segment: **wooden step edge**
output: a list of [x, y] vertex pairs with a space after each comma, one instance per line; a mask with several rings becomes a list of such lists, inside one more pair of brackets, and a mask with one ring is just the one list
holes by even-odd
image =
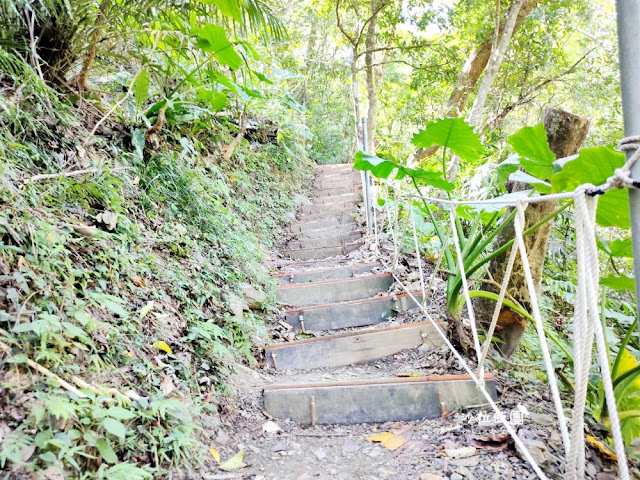
[[[397, 298], [409, 297], [409, 294], [405, 293], [402, 294], [379, 296], [363, 299], [341, 302], [318, 305], [313, 305], [301, 307], [293, 307], [284, 311], [285, 314], [290, 314], [303, 313], [312, 310], [335, 307], [339, 306], [369, 303], [379, 301], [391, 301], [394, 297]], [[410, 293], [415, 297], [418, 296], [422, 296], [422, 291], [415, 291]]]
[[[319, 251], [317, 252], [325, 251], [329, 249], [334, 249], [338, 247], [350, 247], [354, 246], [359, 247], [364, 245], [364, 242], [355, 242], [351, 243], [347, 243], [340, 245], [338, 245], [327, 247], [308, 248], [304, 249], [288, 249], [282, 250], [279, 252], [285, 254], [289, 253], [304, 252]], [[344, 255], [342, 254], [336, 254], [339, 255]], [[326, 258], [331, 258], [330, 256]]]
[[312, 273], [330, 271], [335, 271], [350, 268], [368, 267], [371, 266], [383, 266], [378, 262], [371, 262], [369, 263], [364, 263], [352, 265], [343, 265], [336, 267], [332, 267], [311, 269], [294, 271], [291, 271], [283, 273], [272, 274], [271, 276], [275, 278], [283, 277], [293, 275]]
[[[419, 328], [433, 328], [433, 324], [429, 321], [422, 321], [396, 326], [381, 328], [371, 328], [338, 334], [329, 335], [308, 339], [296, 340], [283, 343], [267, 345], [264, 348], [265, 351], [271, 351], [286, 347], [330, 341], [336, 339], [367, 335], [378, 333]], [[446, 322], [442, 320], [438, 320], [434, 322], [439, 326], [445, 326]]]
[[345, 283], [357, 281], [364, 279], [370, 279], [392, 277], [392, 273], [388, 273], [384, 273], [374, 274], [366, 274], [359, 276], [355, 277], [351, 277], [339, 279], [331, 279], [314, 282], [306, 282], [298, 284], [281, 285], [276, 288], [276, 290], [283, 290], [302, 287], [313, 286], [321, 286], [326, 284], [341, 283]]
[[[316, 223], [324, 222], [325, 221], [334, 219], [338, 220], [340, 218], [336, 217], [330, 217], [326, 218], [322, 218], [303, 222], [298, 222], [292, 223], [289, 225], [294, 226], [302, 226], [311, 224]], [[336, 225], [343, 225], [356, 223], [358, 222], [348, 222], [346, 223], [340, 223]], [[345, 217], [354, 216], [354, 214], [350, 215], [345, 215]], [[328, 228], [326, 227], [322, 227], [315, 230], [321, 229]], [[301, 232], [292, 232], [295, 233], [303, 233]]]
[[[301, 241], [321, 239], [336, 237], [335, 235], [326, 235], [310, 237], [298, 238], [298, 235], [302, 235], [309, 232], [293, 232], [290, 236], [289, 240], [294, 241]], [[343, 234], [337, 236], [347, 236], [351, 235], [355, 233], [359, 233], [364, 234], [365, 232], [364, 226], [359, 228], [355, 228], [342, 233]], [[330, 230], [336, 227], [340, 227], [348, 225], [360, 226], [354, 222], [353, 224], [347, 224], [335, 225], [331, 227], [323, 228], [310, 231], [313, 232], [319, 232], [323, 230]]]
[[[396, 384], [429, 383], [463, 381], [473, 381], [471, 375], [467, 374], [440, 374], [438, 375], [428, 375], [417, 377], [385, 378], [355, 381], [334, 382], [305, 384], [287, 384], [271, 385], [263, 387], [263, 391], [271, 391], [300, 389], [344, 387], [367, 386]], [[494, 380], [493, 373], [486, 372], [484, 376], [485, 380]]]

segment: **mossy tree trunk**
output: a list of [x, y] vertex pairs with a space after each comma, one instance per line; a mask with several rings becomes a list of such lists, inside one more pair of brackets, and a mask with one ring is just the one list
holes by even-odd
[[[556, 108], [546, 108], [542, 116], [550, 147], [558, 159], [577, 153], [585, 139], [589, 128], [589, 120]], [[548, 249], [553, 227], [552, 219], [524, 239], [538, 299], [541, 286], [545, 259]], [[526, 327], [526, 319], [504, 306], [499, 316], [495, 335], [502, 341], [497, 345], [503, 355], [510, 356], [518, 346]], [[530, 298], [525, 279], [520, 256], [518, 254], [513, 268], [506, 298], [513, 298], [530, 312], [531, 310]], [[558, 206], [557, 200], [531, 204], [526, 208], [525, 229], [534, 225], [553, 212]], [[510, 254], [510, 250], [490, 262], [489, 269], [491, 276], [498, 284], [502, 283]], [[486, 299], [479, 299], [476, 304], [477, 319], [482, 326], [489, 326], [496, 303]], [[509, 223], [497, 238], [495, 245], [502, 245], [515, 237], [513, 222]], [[511, 192], [519, 191], [531, 188], [525, 183], [515, 182], [507, 185], [507, 189]], [[484, 285], [486, 290], [499, 293], [499, 288], [491, 285]]]

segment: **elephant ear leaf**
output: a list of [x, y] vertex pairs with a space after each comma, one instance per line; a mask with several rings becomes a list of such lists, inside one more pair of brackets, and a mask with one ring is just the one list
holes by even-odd
[[549, 179], [554, 173], [554, 164], [556, 157], [549, 146], [545, 129], [542, 123], [532, 127], [527, 126], [521, 129], [509, 137], [508, 141], [514, 150], [520, 157], [520, 164], [529, 174], [542, 180]]
[[[625, 155], [607, 147], [599, 146], [580, 150], [576, 158], [564, 164], [561, 170], [550, 178], [553, 192], [560, 192], [571, 191], [580, 185], [587, 183], [597, 185], [605, 183], [607, 179], [613, 175], [616, 169], [622, 167], [625, 163]], [[618, 190], [610, 190], [599, 197], [596, 218], [597, 223], [602, 227], [613, 226], [623, 228], [630, 228], [630, 223], [628, 201], [628, 192], [625, 188]]]
[[482, 154], [484, 149], [479, 136], [474, 130], [473, 127], [462, 118], [444, 118], [429, 123], [425, 128], [421, 130], [413, 136], [412, 142], [416, 147], [427, 148], [433, 146], [441, 146], [449, 149], [463, 160], [474, 161], [478, 159]]
[[423, 185], [427, 185], [448, 191], [453, 190], [453, 184], [444, 179], [442, 172], [435, 172], [422, 169], [413, 169], [405, 166], [390, 158], [384, 158], [358, 151], [354, 159], [354, 168], [363, 171], [368, 171], [376, 177], [385, 179], [390, 177], [394, 171], [396, 172], [394, 178], [399, 180], [405, 177], [410, 177], [418, 183]]

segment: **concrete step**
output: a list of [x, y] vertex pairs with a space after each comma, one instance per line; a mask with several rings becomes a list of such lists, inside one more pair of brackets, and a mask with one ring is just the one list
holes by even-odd
[[437, 347], [445, 344], [431, 322], [425, 321], [392, 327], [364, 330], [272, 345], [265, 347], [265, 354], [267, 362], [270, 366], [278, 370], [302, 370], [342, 366], [366, 362], [386, 357], [404, 350], [415, 348], [423, 344], [433, 347]]
[[343, 203], [359, 202], [362, 201], [362, 192], [357, 191], [357, 192], [346, 193], [338, 195], [334, 195], [325, 197], [312, 197], [312, 205], [318, 206], [321, 205], [335, 205]]
[[319, 172], [329, 172], [338, 170], [349, 169], [353, 169], [353, 163], [339, 163], [337, 164], [329, 164], [317, 165], [316, 167], [316, 171]]
[[298, 222], [303, 222], [316, 220], [330, 218], [339, 217], [347, 215], [353, 216], [357, 213], [357, 209], [356, 205], [351, 205], [350, 205], [342, 209], [335, 210], [337, 209], [322, 210], [316, 213], [301, 213], [298, 217]]
[[306, 239], [328, 237], [347, 234], [357, 232], [363, 233], [365, 229], [355, 222], [342, 225], [335, 225], [330, 227], [317, 229], [318, 230], [311, 230], [304, 232], [291, 233], [291, 239], [302, 240]]
[[359, 193], [362, 187], [358, 185], [348, 185], [346, 186], [334, 187], [330, 187], [322, 189], [317, 189], [311, 193], [311, 198], [318, 197], [327, 197], [346, 194], [351, 193]]
[[287, 245], [287, 249], [303, 249], [327, 247], [338, 246], [356, 242], [362, 238], [362, 233], [358, 231], [356, 232], [343, 235], [338, 235], [314, 238], [309, 239], [293, 240], [289, 241]]
[[333, 279], [350, 278], [353, 276], [371, 272], [375, 268], [381, 267], [381, 263], [373, 262], [371, 263], [359, 264], [351, 266], [339, 266], [331, 268], [319, 268], [308, 270], [279, 273], [272, 276], [280, 285], [312, 282], [316, 282]]
[[338, 212], [337, 214], [344, 210], [351, 209], [355, 212], [359, 203], [361, 203], [361, 200], [354, 199], [349, 201], [330, 202], [318, 204], [302, 205], [299, 212], [303, 215], [321, 215], [334, 216]]
[[[389, 295], [353, 301], [287, 309], [285, 313], [285, 321], [293, 326], [296, 331], [301, 331], [300, 321], [304, 321], [305, 329], [310, 331], [333, 330], [374, 325], [393, 317], [396, 313], [416, 308], [415, 304], [408, 294]], [[418, 301], [422, 301], [422, 294], [418, 292], [411, 292]]]
[[304, 233], [316, 230], [326, 229], [327, 228], [340, 225], [352, 224], [356, 222], [354, 215], [346, 215], [343, 216], [323, 218], [309, 221], [304, 221], [292, 223], [290, 227], [292, 233]]
[[282, 250], [281, 253], [287, 258], [294, 260], [304, 260], [325, 259], [348, 254], [358, 249], [365, 244], [362, 242], [356, 243], [346, 244], [342, 246], [305, 249]]
[[[314, 384], [272, 385], [263, 389], [264, 408], [269, 414], [278, 419], [288, 419], [301, 424], [348, 424], [411, 421], [438, 418], [464, 406], [483, 404], [487, 401], [477, 388], [470, 376], [461, 374], [447, 374], [408, 378], [390, 378], [353, 382], [341, 382]], [[485, 386], [495, 401], [496, 397], [495, 382], [491, 374], [486, 374]]]
[[393, 276], [389, 273], [382, 273], [343, 279], [334, 279], [317, 282], [278, 286], [276, 290], [276, 296], [280, 302], [294, 306], [319, 305], [331, 302], [341, 302], [367, 298], [381, 292], [386, 292], [393, 283]]

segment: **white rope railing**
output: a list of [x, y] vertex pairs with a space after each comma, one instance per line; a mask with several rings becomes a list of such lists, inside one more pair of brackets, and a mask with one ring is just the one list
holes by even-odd
[[[640, 188], [640, 182], [633, 180], [630, 175], [632, 165], [640, 158], [640, 136], [623, 139], [620, 144], [621, 150], [635, 151], [622, 168], [616, 170], [613, 176], [600, 186], [582, 185], [573, 191], [547, 195], [523, 196], [518, 198], [477, 200], [457, 200], [410, 194], [404, 194], [409, 200], [409, 213], [424, 302], [419, 302], [397, 276], [395, 270], [399, 255], [397, 226], [393, 224], [389, 204], [389, 183], [377, 179], [384, 186], [386, 215], [394, 244], [394, 264], [392, 268], [381, 259], [383, 266], [392, 272], [394, 278], [426, 317], [492, 408], [524, 457], [539, 478], [546, 480], [546, 476], [486, 389], [484, 383], [484, 365], [506, 293], [516, 257], [519, 252], [535, 326], [541, 349], [552, 398], [565, 451], [565, 479], [585, 479], [585, 457], [584, 416], [589, 376], [592, 360], [592, 344], [595, 337], [601, 374], [619, 471], [619, 479], [629, 480], [629, 472], [609, 364], [607, 345], [598, 313], [599, 281], [599, 267], [595, 233], [595, 215], [598, 196], [613, 188]], [[570, 432], [565, 414], [545, 333], [524, 238], [526, 205], [557, 200], [572, 199], [575, 206], [575, 218], [578, 277], [574, 315], [574, 359], [575, 393]], [[456, 207], [464, 205], [499, 205], [510, 206], [516, 209], [514, 220], [515, 241], [509, 256], [503, 280], [484, 344], [481, 349], [462, 256], [462, 250], [456, 226]], [[477, 375], [449, 340], [446, 334], [434, 320], [425, 308], [441, 259], [434, 271], [427, 290], [424, 283], [422, 261], [413, 211], [413, 202], [415, 198], [425, 201], [449, 206], [449, 227], [439, 256], [444, 256], [450, 236], [453, 240], [478, 363]], [[393, 185], [396, 224], [398, 217], [398, 193]], [[376, 249], [378, 245], [378, 235], [376, 231]]]

